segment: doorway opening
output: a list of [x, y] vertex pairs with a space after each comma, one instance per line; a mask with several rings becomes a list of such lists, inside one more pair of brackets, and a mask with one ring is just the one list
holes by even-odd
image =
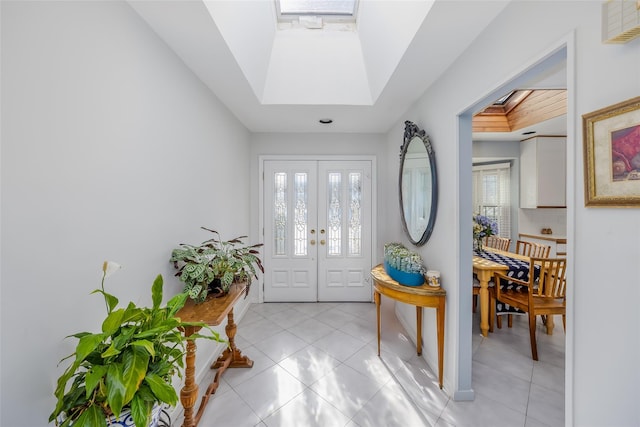
[[[471, 253], [465, 249], [471, 247], [472, 237], [470, 221], [465, 219], [472, 217], [471, 188], [472, 184], [472, 118], [474, 114], [503, 95], [522, 87], [531, 86], [532, 82], [543, 81], [546, 76], [561, 68], [566, 78], [567, 104], [566, 122], [570, 124], [575, 122], [573, 97], [575, 83], [573, 79], [574, 69], [573, 35], [569, 35], [565, 40], [558, 41], [558, 45], [533, 62], [519, 74], [508, 80], [460, 113], [458, 119], [459, 137], [458, 142], [459, 154], [459, 175], [460, 179], [459, 190], [460, 222], [459, 249], [460, 297], [459, 387], [454, 396], [454, 400], [472, 400], [474, 396], [471, 380], [472, 374], [472, 335], [477, 333], [472, 327], [472, 312], [471, 308], [472, 290], [472, 281], [463, 279], [472, 276], [471, 265]], [[575, 150], [575, 131], [571, 126], [567, 126], [567, 185], [567, 238], [568, 258], [570, 265], [567, 272], [567, 284], [568, 294], [573, 294], [572, 272], [576, 269], [571, 264], [572, 259], [571, 255], [574, 219], [574, 204], [571, 196], [575, 191], [574, 167], [573, 154]], [[572, 360], [572, 324], [573, 301], [567, 300], [567, 322], [565, 360]], [[566, 404], [570, 406], [572, 393], [571, 387], [573, 375], [571, 365], [567, 362], [565, 370], [565, 382]]]

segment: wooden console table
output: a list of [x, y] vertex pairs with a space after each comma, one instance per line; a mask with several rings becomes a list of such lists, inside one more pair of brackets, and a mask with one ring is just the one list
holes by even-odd
[[[233, 308], [245, 289], [247, 284], [240, 283], [231, 285], [229, 292], [226, 296], [218, 298], [209, 296], [204, 302], [196, 304], [192, 299], [188, 299], [184, 306], [175, 316], [186, 322], [201, 322], [211, 326], [220, 325], [226, 316], [228, 320], [225, 329], [229, 344], [217, 361], [212, 364], [211, 369], [217, 369], [214, 379], [205, 392], [197, 412], [194, 417], [194, 408], [198, 398], [198, 386], [195, 381], [195, 369], [196, 347], [195, 340], [187, 341], [186, 350], [185, 383], [180, 393], [180, 400], [184, 408], [184, 418], [183, 427], [194, 427], [198, 424], [210, 397], [218, 388], [220, 377], [227, 368], [251, 368], [254, 362], [244, 355], [236, 347], [234, 339], [238, 326], [234, 323]], [[184, 332], [185, 336], [190, 336], [202, 328], [193, 326], [185, 328]]]
[[402, 285], [389, 277], [381, 264], [371, 269], [371, 274], [374, 284], [374, 299], [376, 304], [377, 320], [378, 357], [380, 353], [381, 324], [380, 313], [381, 294], [398, 301], [416, 306], [417, 328], [417, 336], [416, 343], [418, 356], [422, 354], [422, 307], [436, 308], [437, 324], [438, 362], [439, 385], [442, 390], [443, 384], [444, 333], [445, 319], [445, 305], [446, 291], [441, 288], [435, 288], [425, 284], [418, 286], [408, 286]]

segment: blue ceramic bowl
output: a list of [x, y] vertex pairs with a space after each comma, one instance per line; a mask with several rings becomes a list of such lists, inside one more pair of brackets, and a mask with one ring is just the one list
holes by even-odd
[[418, 273], [409, 273], [398, 270], [390, 266], [386, 260], [384, 262], [384, 267], [387, 274], [393, 279], [399, 283], [406, 286], [421, 286], [424, 282], [424, 278], [422, 274]]

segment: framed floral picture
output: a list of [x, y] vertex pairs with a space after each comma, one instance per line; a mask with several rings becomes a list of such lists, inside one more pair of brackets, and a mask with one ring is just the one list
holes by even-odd
[[608, 107], [583, 115], [584, 164], [585, 168], [585, 206], [620, 207], [640, 207], [640, 97], [636, 97]]

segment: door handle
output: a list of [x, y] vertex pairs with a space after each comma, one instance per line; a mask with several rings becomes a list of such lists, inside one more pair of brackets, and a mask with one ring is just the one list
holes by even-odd
[[315, 229], [311, 229], [310, 232], [310, 234], [315, 234], [316, 230], [315, 232]]
[[324, 234], [325, 232], [324, 228], [323, 230], [322, 228], [320, 231], [321, 234]]
[[326, 243], [324, 239], [322, 240], [320, 240], [320, 244], [322, 245], [326, 245], [324, 244]]
[[317, 244], [316, 243], [316, 241], [314, 240], [310, 240], [310, 244], [313, 245]]

